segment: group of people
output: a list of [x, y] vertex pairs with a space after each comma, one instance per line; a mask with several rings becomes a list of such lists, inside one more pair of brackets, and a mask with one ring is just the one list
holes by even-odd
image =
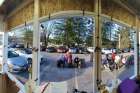
[[134, 59], [132, 55], [130, 56], [117, 55], [115, 52], [112, 52], [112, 54], [105, 54], [107, 55], [103, 58], [102, 63], [104, 68], [108, 68], [112, 71], [115, 69], [117, 69], [123, 66], [124, 65], [128, 67], [129, 66], [134, 63]]
[[75, 57], [73, 61], [73, 58], [72, 53], [68, 51], [69, 52], [66, 52], [63, 56], [62, 54], [60, 58], [57, 62], [57, 66], [59, 67], [63, 67], [68, 66], [69, 67], [73, 67], [73, 64], [76, 64], [77, 67], [80, 61], [79, 57]]

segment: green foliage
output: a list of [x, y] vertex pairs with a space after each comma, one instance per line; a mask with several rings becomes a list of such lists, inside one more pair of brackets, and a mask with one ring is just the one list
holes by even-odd
[[120, 32], [120, 49], [129, 48], [131, 47], [131, 44], [129, 30], [127, 29], [122, 29]]
[[85, 43], [86, 41], [86, 46], [93, 46], [94, 40], [93, 36], [92, 35], [87, 37]]
[[[111, 22], [104, 22], [102, 26], [102, 31], [101, 36], [102, 34], [102, 46], [105, 48], [119, 48], [120, 46], [120, 49], [129, 48], [131, 47], [130, 32], [128, 29], [121, 26], [119, 26]], [[119, 36], [120, 34], [120, 38]]]
[[102, 28], [102, 34], [101, 32], [102, 40], [102, 47], [107, 48], [111, 48], [112, 47], [110, 38], [111, 36], [111, 28], [112, 24], [109, 22], [107, 23], [103, 23]]
[[[60, 44], [63, 44], [68, 46], [71, 45], [76, 44], [81, 45], [79, 44], [90, 43], [87, 45], [91, 45], [93, 43], [89, 42], [93, 39], [88, 39], [86, 38], [90, 38], [93, 33], [92, 34], [93, 30], [91, 27], [92, 26], [87, 24], [91, 23], [91, 19], [89, 22], [89, 19], [81, 17], [70, 17], [65, 19], [63, 20], [65, 21], [60, 22], [56, 22], [58, 23], [54, 24], [54, 29], [55, 29], [54, 33], [53, 33], [55, 37], [53, 38], [55, 42], [56, 41], [58, 44], [58, 40]], [[57, 39], [57, 40], [54, 39], [58, 38]]]

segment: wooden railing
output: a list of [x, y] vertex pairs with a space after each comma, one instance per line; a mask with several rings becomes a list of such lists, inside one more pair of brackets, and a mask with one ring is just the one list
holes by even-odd
[[0, 76], [0, 93], [26, 93], [24, 85], [13, 75], [9, 72], [8, 71], [6, 68], [8, 67], [5, 65], [4, 66], [5, 71], [4, 72], [6, 73], [1, 73]]

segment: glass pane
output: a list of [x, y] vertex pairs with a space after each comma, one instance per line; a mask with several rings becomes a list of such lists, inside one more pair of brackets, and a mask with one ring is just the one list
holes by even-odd
[[134, 40], [135, 42], [134, 35], [134, 31], [133, 29], [111, 21], [105, 20], [104, 20], [102, 24], [102, 75], [103, 83], [107, 84], [110, 87], [112, 87], [116, 79], [117, 79], [118, 82], [120, 82], [124, 80], [133, 76], [134, 74]]
[[58, 88], [58, 86], [62, 86], [59, 91], [61, 90], [66, 91], [63, 89], [66, 89], [68, 93], [72, 93], [73, 89], [78, 89], [78, 91], [85, 91], [88, 93], [93, 93], [93, 69], [92, 71], [93, 63], [93, 56], [94, 48], [93, 43], [94, 43], [93, 39], [94, 29], [94, 21], [92, 18], [88, 17], [74, 16], [76, 17], [70, 17], [55, 19], [41, 23], [41, 29], [42, 27], [41, 36], [41, 54], [47, 58], [47, 62], [42, 63], [41, 68], [41, 83], [45, 82], [49, 82], [54, 85], [52, 85], [51, 90], [55, 93], [56, 87]]
[[[21, 82], [22, 80], [22, 83], [26, 83], [26, 82], [29, 78], [29, 70], [28, 72], [29, 67], [32, 62], [32, 54], [33, 38], [33, 29], [32, 25], [27, 25], [29, 26], [26, 26], [13, 30], [8, 33], [8, 64], [10, 68], [10, 72], [16, 76]], [[14, 72], [19, 72], [17, 73]]]

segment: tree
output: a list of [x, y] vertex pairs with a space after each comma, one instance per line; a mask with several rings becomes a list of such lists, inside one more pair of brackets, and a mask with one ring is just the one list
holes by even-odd
[[23, 34], [23, 38], [26, 45], [26, 48], [30, 48], [28, 47], [31, 46], [33, 41], [33, 31], [29, 29], [27, 29]]
[[[73, 17], [74, 21], [74, 30], [76, 33], [76, 39], [75, 40], [79, 47], [79, 44], [88, 43], [90, 44], [88, 45], [92, 44], [93, 38], [92, 39], [93, 35], [93, 28], [94, 24], [93, 26], [93, 20], [91, 18], [83, 17]], [[91, 40], [88, 39], [91, 38]]]
[[[85, 39], [91, 37], [91, 34], [93, 37], [93, 23], [91, 18], [83, 17], [69, 17], [71, 18], [67, 18], [62, 21], [64, 22], [60, 22], [56, 24], [54, 24], [55, 26], [56, 31], [54, 31], [55, 37], [56, 37], [62, 41], [64, 42], [63, 44], [68, 45], [79, 44], [77, 45], [85, 43], [87, 42], [88, 43], [90, 42], [86, 41], [90, 39]], [[58, 38], [59, 37], [61, 36], [61, 38]]]
[[93, 46], [94, 39], [92, 34], [91, 36], [89, 36], [87, 37], [85, 43], [86, 41], [86, 46]]
[[65, 37], [65, 43], [67, 46], [71, 46], [74, 42], [75, 44], [75, 38], [76, 40], [75, 36], [76, 38], [76, 34], [73, 29], [74, 29], [74, 23], [73, 18], [67, 18], [66, 21], [66, 23], [64, 27], [65, 32], [64, 36], [65, 34], [64, 39]]
[[61, 22], [54, 24], [54, 28], [55, 30], [53, 34], [54, 34], [55, 38], [60, 39], [59, 41], [62, 41], [64, 45], [69, 46], [73, 43], [75, 43], [75, 39], [76, 35], [74, 31], [73, 32], [74, 26], [73, 20], [70, 16], [70, 18], [66, 18], [66, 19], [62, 21], [64, 22]]
[[102, 45], [103, 47], [107, 47], [108, 48], [109, 47], [110, 49], [111, 45], [111, 28], [112, 24], [109, 22], [103, 22], [102, 29], [102, 34], [101, 32], [102, 38]]
[[[120, 41], [118, 41], [118, 44], [120, 43], [120, 50], [121, 49], [130, 48], [131, 47], [131, 43], [130, 36], [128, 29], [122, 29], [120, 32]], [[118, 45], [118, 46], [119, 46], [119, 45]]]
[[120, 27], [122, 27], [114, 23], [110, 22], [103, 22], [102, 29], [102, 34], [101, 32], [102, 38], [102, 46], [108, 48], [116, 48], [117, 47], [118, 37], [119, 39]]
[[43, 31], [41, 33], [41, 42], [43, 42], [46, 47], [48, 46], [48, 42], [51, 42], [52, 39], [54, 43], [56, 40], [54, 40], [50, 37], [54, 35], [56, 35], [54, 36], [60, 35], [61, 31], [58, 31], [56, 28], [59, 24], [63, 22], [63, 20], [61, 19], [56, 19], [58, 20], [53, 20], [45, 22], [41, 24], [41, 27]]

